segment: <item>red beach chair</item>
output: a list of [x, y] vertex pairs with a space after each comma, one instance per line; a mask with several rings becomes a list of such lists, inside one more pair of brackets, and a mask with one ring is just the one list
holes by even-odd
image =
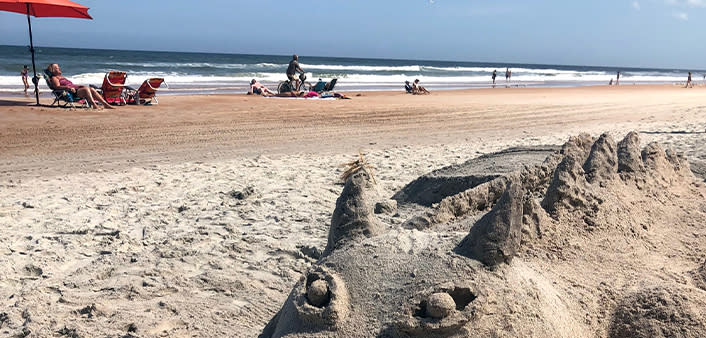
[[139, 104], [158, 104], [158, 101], [156, 97], [156, 93], [163, 83], [168, 89], [168, 87], [162, 78], [151, 78], [144, 81], [140, 87], [136, 90], [128, 87], [133, 92], [127, 96], [130, 103]]
[[105, 100], [109, 103], [115, 105], [123, 105], [127, 103], [125, 96], [123, 91], [126, 86], [125, 84], [127, 76], [126, 72], [115, 71], [111, 71], [106, 74], [102, 85], [100, 89]]

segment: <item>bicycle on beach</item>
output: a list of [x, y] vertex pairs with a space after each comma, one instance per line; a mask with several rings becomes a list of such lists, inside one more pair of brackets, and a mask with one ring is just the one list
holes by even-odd
[[289, 92], [293, 92], [308, 91], [313, 87], [311, 83], [305, 81], [307, 76], [302, 72], [299, 76], [299, 81], [297, 86], [296, 80], [288, 80], [280, 81], [277, 87], [278, 94]]

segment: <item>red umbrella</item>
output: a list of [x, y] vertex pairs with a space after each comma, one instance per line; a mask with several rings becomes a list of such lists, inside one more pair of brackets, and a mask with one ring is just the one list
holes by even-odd
[[37, 105], [39, 105], [39, 93], [37, 89], [38, 81], [36, 74], [35, 58], [33, 44], [30, 16], [41, 17], [64, 17], [92, 19], [88, 12], [88, 8], [82, 5], [66, 0], [0, 0], [0, 10], [19, 13], [26, 14], [29, 28], [30, 44], [30, 50], [32, 57], [32, 63], [34, 75], [33, 80]]

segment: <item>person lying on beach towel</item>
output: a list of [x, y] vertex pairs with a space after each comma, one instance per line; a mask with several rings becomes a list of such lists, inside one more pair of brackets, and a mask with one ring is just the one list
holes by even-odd
[[98, 108], [96, 101], [100, 102], [103, 107], [110, 109], [116, 109], [112, 106], [103, 98], [103, 96], [94, 89], [89, 86], [79, 85], [74, 84], [69, 80], [63, 76], [60, 66], [55, 63], [47, 66], [47, 71], [52, 75], [50, 80], [53, 90], [66, 90], [79, 97], [86, 100], [91, 108]]
[[275, 95], [275, 93], [270, 90], [265, 86], [254, 79], [252, 79], [250, 85], [249, 92], [248, 90], [247, 95], [261, 95], [266, 96]]

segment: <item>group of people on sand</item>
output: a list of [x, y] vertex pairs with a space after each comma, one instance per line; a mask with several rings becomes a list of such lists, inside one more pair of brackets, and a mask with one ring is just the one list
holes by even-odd
[[[303, 75], [305, 72], [298, 63], [298, 55], [294, 54], [291, 61], [289, 63], [286, 73], [287, 78], [290, 83], [289, 90], [276, 93], [271, 90], [255, 79], [251, 80], [247, 95], [260, 95], [266, 97], [295, 97], [310, 98], [319, 97], [320, 93], [311, 89], [298, 91], [300, 84], [304, 79]], [[313, 88], [323, 88], [326, 83], [321, 78]], [[349, 98], [344, 95], [339, 93], [334, 93], [333, 97], [347, 99]]]
[[[511, 81], [512, 71], [507, 68], [506, 69], [505, 75], [506, 81], [508, 83]], [[494, 70], [491, 75], [492, 82], [493, 88], [496, 84], [497, 70]]]
[[419, 84], [420, 80], [419, 79], [415, 79], [411, 84], [409, 81], [405, 81], [405, 88], [406, 92], [412, 94], [417, 95], [421, 95], [430, 94], [430, 92], [424, 87]]

